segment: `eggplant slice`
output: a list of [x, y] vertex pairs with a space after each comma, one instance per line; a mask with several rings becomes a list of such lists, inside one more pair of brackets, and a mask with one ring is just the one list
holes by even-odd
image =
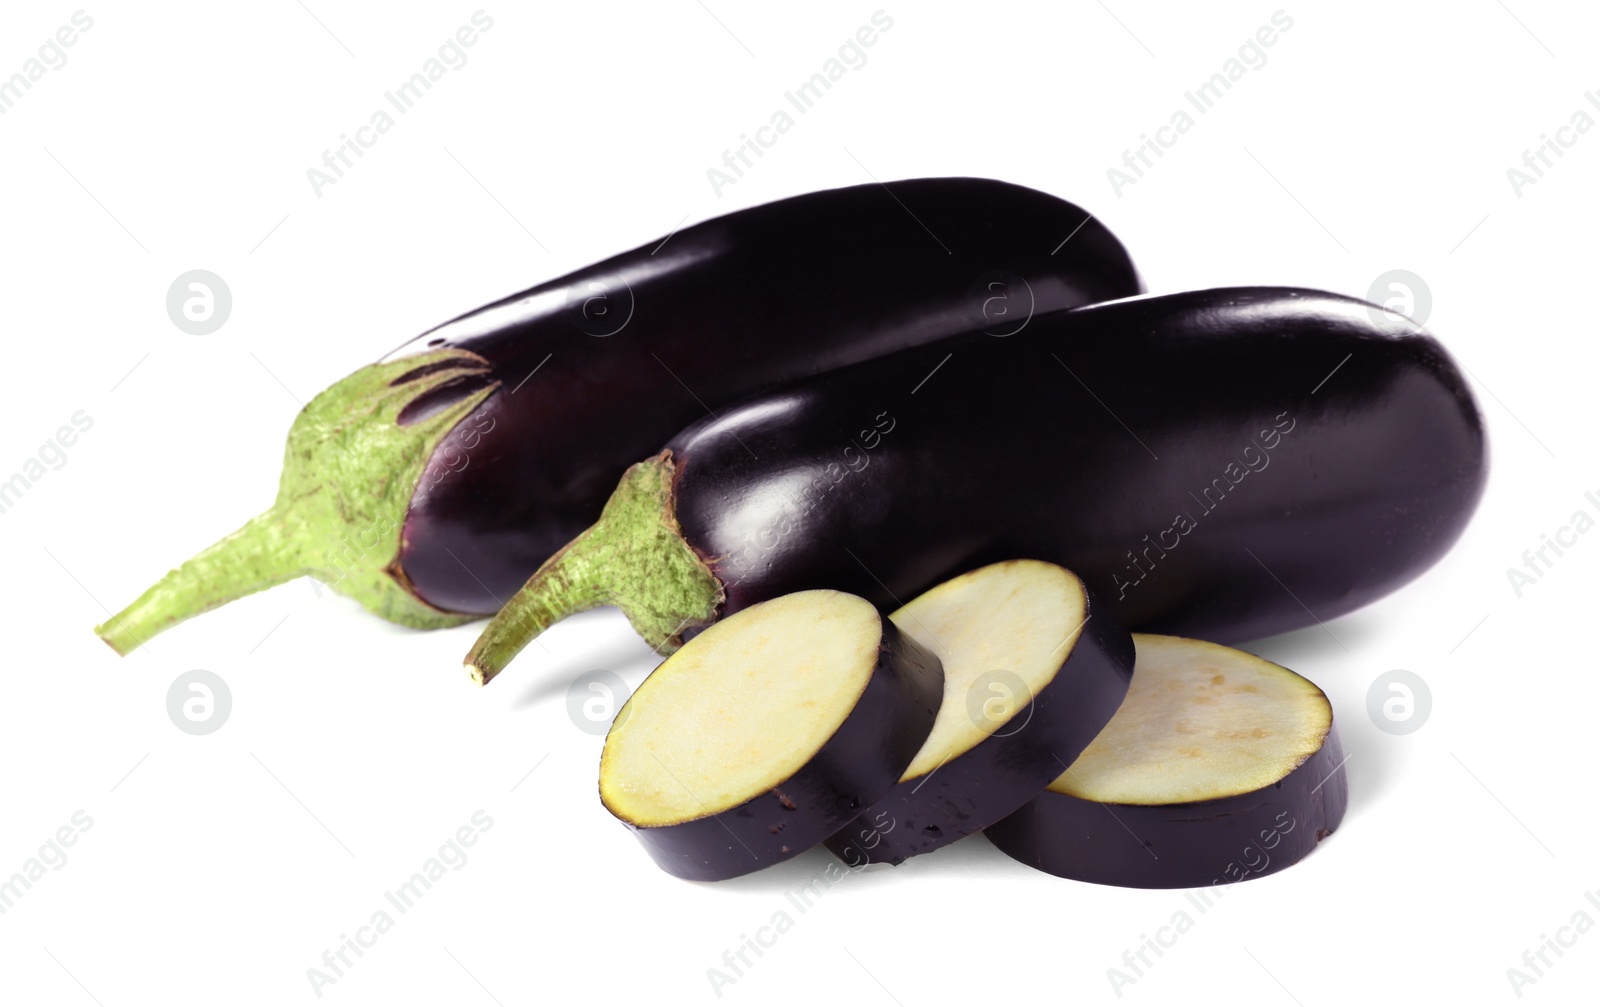
[[1342, 752], [1327, 697], [1314, 684], [1284, 668], [1233, 648], [1179, 637], [1133, 634], [1138, 657], [1127, 698], [1105, 729], [1048, 788], [985, 833], [1007, 855], [1039, 869], [1068, 879], [1139, 888], [1186, 888], [1230, 883], [1273, 873], [1299, 861], [1340, 824], [1349, 797]]
[[1105, 727], [1127, 694], [1135, 652], [1129, 633], [1098, 609], [1079, 577], [1054, 564], [1033, 560], [1014, 560], [990, 565], [954, 578], [917, 597], [890, 616], [892, 622], [936, 654], [944, 667], [944, 696], [932, 732], [894, 788], [828, 841], [828, 847], [848, 864], [898, 863], [979, 831], [1013, 812], [1053, 781]]
[[861, 598], [836, 591], [816, 590], [791, 594], [752, 607], [710, 627], [658, 667], [622, 708], [606, 739], [600, 767], [600, 794], [607, 809], [634, 831], [658, 865], [672, 875], [691, 880], [718, 880], [739, 876], [788, 859], [816, 845], [893, 787], [932, 729], [942, 690], [941, 662]]

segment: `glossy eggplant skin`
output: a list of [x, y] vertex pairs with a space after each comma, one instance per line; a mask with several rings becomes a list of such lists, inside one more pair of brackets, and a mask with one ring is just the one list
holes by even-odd
[[974, 334], [860, 364], [747, 401], [682, 432], [666, 448], [676, 467], [674, 514], [684, 539], [723, 584], [722, 615], [789, 591], [829, 586], [891, 607], [964, 569], [1019, 556], [1057, 563], [1078, 573], [1116, 621], [1130, 628], [1234, 643], [1328, 621], [1400, 588], [1438, 560], [1461, 534], [1483, 492], [1487, 459], [1482, 417], [1463, 377], [1439, 342], [1362, 301], [1305, 289], [1239, 288], [1140, 298], [1034, 318], [1023, 333], [1005, 339]]
[[1047, 873], [1084, 882], [1138, 888], [1201, 888], [1235, 883], [1283, 870], [1309, 855], [1342, 821], [1348, 801], [1348, 784], [1343, 768], [1345, 758], [1336, 728], [1332, 728], [1320, 749], [1276, 784], [1245, 794], [1209, 801], [1163, 805], [1105, 804], [1045, 789], [1011, 815], [984, 830], [986, 837], [1007, 855]]
[[448, 612], [491, 614], [553, 553], [597, 518], [621, 471], [710, 409], [784, 382], [977, 328], [1011, 333], [1033, 313], [1133, 295], [1141, 290], [1135, 269], [1117, 239], [1085, 210], [1036, 190], [981, 178], [933, 178], [857, 186], [794, 197], [710, 220], [469, 313], [418, 337], [396, 354], [455, 346], [484, 359], [485, 371], [451, 383], [414, 404], [403, 421], [492, 386], [496, 390], [436, 446], [411, 503], [391, 575], [425, 601]]
[[1077, 641], [1052, 680], [1039, 690], [1029, 707], [987, 738], [925, 775], [900, 782], [826, 842], [829, 849], [850, 867], [868, 863], [898, 864], [977, 832], [1012, 814], [1042, 791], [1070, 765], [1113, 717], [1128, 691], [1135, 655], [1133, 640], [1127, 630], [1108, 618], [1095, 619], [1100, 602], [1090, 593], [1087, 618]]
[[828, 837], [866, 805], [891, 789], [931, 731], [943, 691], [943, 672], [939, 659], [885, 618], [875, 667], [856, 706], [822, 747], [784, 784], [726, 811], [671, 825], [641, 828], [625, 821], [661, 869], [686, 880], [713, 881], [744, 875], [797, 856]]

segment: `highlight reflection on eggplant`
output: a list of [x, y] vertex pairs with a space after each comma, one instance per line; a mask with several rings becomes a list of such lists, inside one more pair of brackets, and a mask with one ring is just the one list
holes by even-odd
[[796, 856], [826, 838], [862, 808], [892, 788], [931, 730], [942, 686], [940, 661], [859, 598], [829, 590], [798, 593], [752, 607], [712, 628], [659, 666], [624, 705], [607, 737], [601, 762], [600, 791], [604, 806], [633, 830], [662, 870], [691, 880], [719, 880], [744, 874]]
[[992, 842], [1013, 858], [1060, 877], [1103, 884], [1145, 888], [1190, 888], [1245, 880], [1277, 872], [1301, 860], [1341, 823], [1349, 796], [1342, 751], [1327, 698], [1315, 685], [1286, 669], [1235, 649], [1183, 638], [1136, 634], [1137, 661], [1128, 698], [1104, 730], [1048, 789], [985, 832]]
[[314, 576], [386, 619], [416, 627], [449, 626], [496, 611], [552, 553], [595, 520], [622, 470], [711, 408], [785, 381], [985, 326], [1000, 335], [1018, 330], [1031, 313], [1137, 294], [1140, 282], [1126, 253], [1110, 231], [1077, 206], [1037, 191], [989, 179], [937, 178], [864, 185], [800, 196], [714, 218], [476, 310], [422, 334], [394, 354], [323, 391], [301, 412], [290, 432], [274, 507], [170, 573], [97, 631], [122, 654], [183, 619], [301, 575]]
[[486, 629], [466, 660], [475, 680], [489, 680], [537, 633], [570, 613], [603, 604], [617, 604], [650, 644], [669, 649], [680, 635], [769, 597], [820, 586], [852, 592], [887, 609], [961, 570], [1022, 555], [1073, 569], [1125, 627], [1234, 642], [1282, 632], [1353, 611], [1414, 579], [1444, 554], [1464, 529], [1483, 491], [1487, 459], [1481, 416], [1465, 379], [1438, 341], [1363, 301], [1310, 290], [1242, 287], [1136, 299], [1035, 317], [1022, 333], [1000, 340], [977, 332], [838, 370], [737, 404], [680, 432], [658, 456], [630, 468], [596, 524], [548, 561]]
[[939, 656], [945, 672], [944, 695], [933, 730], [894, 788], [827, 841], [828, 848], [848, 864], [899, 863], [977, 832], [1014, 811], [1052, 782], [1112, 718], [1127, 691], [1135, 655], [1129, 633], [1108, 618], [1094, 618], [1099, 607], [1075, 575], [1053, 564], [1018, 559], [988, 566], [940, 584], [890, 615], [891, 622]]

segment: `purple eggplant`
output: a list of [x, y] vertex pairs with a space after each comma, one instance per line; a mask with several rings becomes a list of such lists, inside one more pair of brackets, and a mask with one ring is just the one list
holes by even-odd
[[487, 628], [466, 661], [475, 679], [486, 682], [538, 632], [569, 613], [602, 604], [618, 605], [648, 642], [664, 648], [721, 616], [790, 591], [826, 587], [858, 594], [887, 609], [962, 570], [1017, 556], [1054, 562], [1077, 573], [1116, 621], [1131, 628], [1232, 642], [1325, 622], [1396, 590], [1439, 560], [1462, 532], [1485, 487], [1487, 452], [1481, 413], [1461, 373], [1441, 344], [1410, 323], [1362, 301], [1309, 290], [1245, 287], [1141, 298], [1037, 317], [1007, 340], [972, 333], [838, 370], [743, 402], [682, 430], [659, 454], [629, 470], [598, 523], [550, 559]]
[[1084, 210], [1038, 191], [992, 180], [951, 178], [872, 184], [804, 195], [715, 218], [471, 312], [423, 334], [392, 355], [331, 387], [308, 405], [291, 429], [278, 499], [272, 508], [177, 569], [97, 631], [122, 654], [176, 622], [293, 577], [312, 575], [392, 621], [419, 627], [453, 625], [497, 610], [553, 552], [595, 520], [622, 470], [699, 416], [777, 384], [986, 326], [995, 337], [1015, 334], [1038, 312], [1134, 295], [1140, 282], [1120, 242]]

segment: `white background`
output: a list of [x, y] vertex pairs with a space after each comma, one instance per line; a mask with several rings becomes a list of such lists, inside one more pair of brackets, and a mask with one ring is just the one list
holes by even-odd
[[[1039, 187], [1087, 206], [1126, 241], [1154, 293], [1222, 284], [1296, 284], [1363, 296], [1386, 270], [1413, 270], [1431, 290], [1429, 325], [1475, 377], [1492, 435], [1493, 481], [1475, 522], [1447, 560], [1398, 594], [1353, 616], [1252, 647], [1318, 681], [1332, 698], [1350, 760], [1351, 808], [1342, 829], [1296, 869], [1234, 888], [1121, 997], [1143, 1003], [1347, 1004], [1364, 995], [1492, 1004], [1516, 999], [1505, 971], [1580, 910], [1600, 883], [1591, 765], [1600, 698], [1592, 649], [1600, 535], [1584, 538], [1518, 599], [1505, 573], [1600, 490], [1593, 450], [1598, 129], [1518, 196], [1505, 173], [1599, 91], [1596, 12], [1540, 0], [1292, 5], [1293, 29], [1140, 181], [1116, 194], [1105, 174], [1280, 9], [1271, 4], [1002, 3], [886, 6], [894, 27], [745, 177], [716, 197], [705, 173], [870, 19], [877, 3], [495, 4], [492, 31], [343, 179], [317, 197], [305, 173], [478, 10], [477, 5], [276, 0], [247, 5], [122, 3], [87, 9], [94, 27], [0, 119], [0, 300], [6, 329], [0, 475], [17, 471], [79, 409], [94, 426], [0, 521], [7, 650], [0, 708], [0, 877], [17, 870], [80, 808], [94, 824], [0, 920], [0, 1000], [11, 1003], [296, 1003], [316, 1000], [307, 973], [480, 808], [494, 819], [462, 868], [446, 877], [321, 998], [346, 1003], [713, 1002], [707, 969], [782, 909], [795, 925], [720, 998], [731, 1003], [972, 1003], [1003, 990], [1046, 1004], [1116, 1001], [1106, 970], [1186, 905], [1179, 892], [1104, 889], [1035, 874], [975, 838], [895, 870], [850, 876], [802, 916], [783, 897], [827, 865], [823, 852], [726, 885], [690, 885], [662, 874], [595, 798], [599, 737], [575, 729], [565, 690], [581, 672], [609, 668], [635, 685], [655, 662], [613, 611], [564, 623], [487, 690], [472, 689], [458, 667], [477, 627], [424, 635], [395, 628], [300, 580], [188, 623], [119, 660], [89, 630], [165, 570], [268, 505], [297, 402], [443, 318], [707, 217], [807, 190], [924, 175], [988, 175]], [[179, 332], [163, 306], [172, 279], [195, 267], [218, 272], [233, 290], [233, 316], [209, 337]], [[1407, 737], [1380, 733], [1365, 711], [1368, 685], [1393, 668], [1414, 670], [1432, 687], [1433, 717]], [[204, 738], [177, 731], [164, 706], [174, 677], [202, 667], [231, 686], [232, 718]], [[0, 12], [0, 76], [16, 72], [77, 8], [33, 1]], [[1600, 934], [1589, 933], [1522, 995], [1530, 1002], [1574, 1003], [1600, 979]]]

